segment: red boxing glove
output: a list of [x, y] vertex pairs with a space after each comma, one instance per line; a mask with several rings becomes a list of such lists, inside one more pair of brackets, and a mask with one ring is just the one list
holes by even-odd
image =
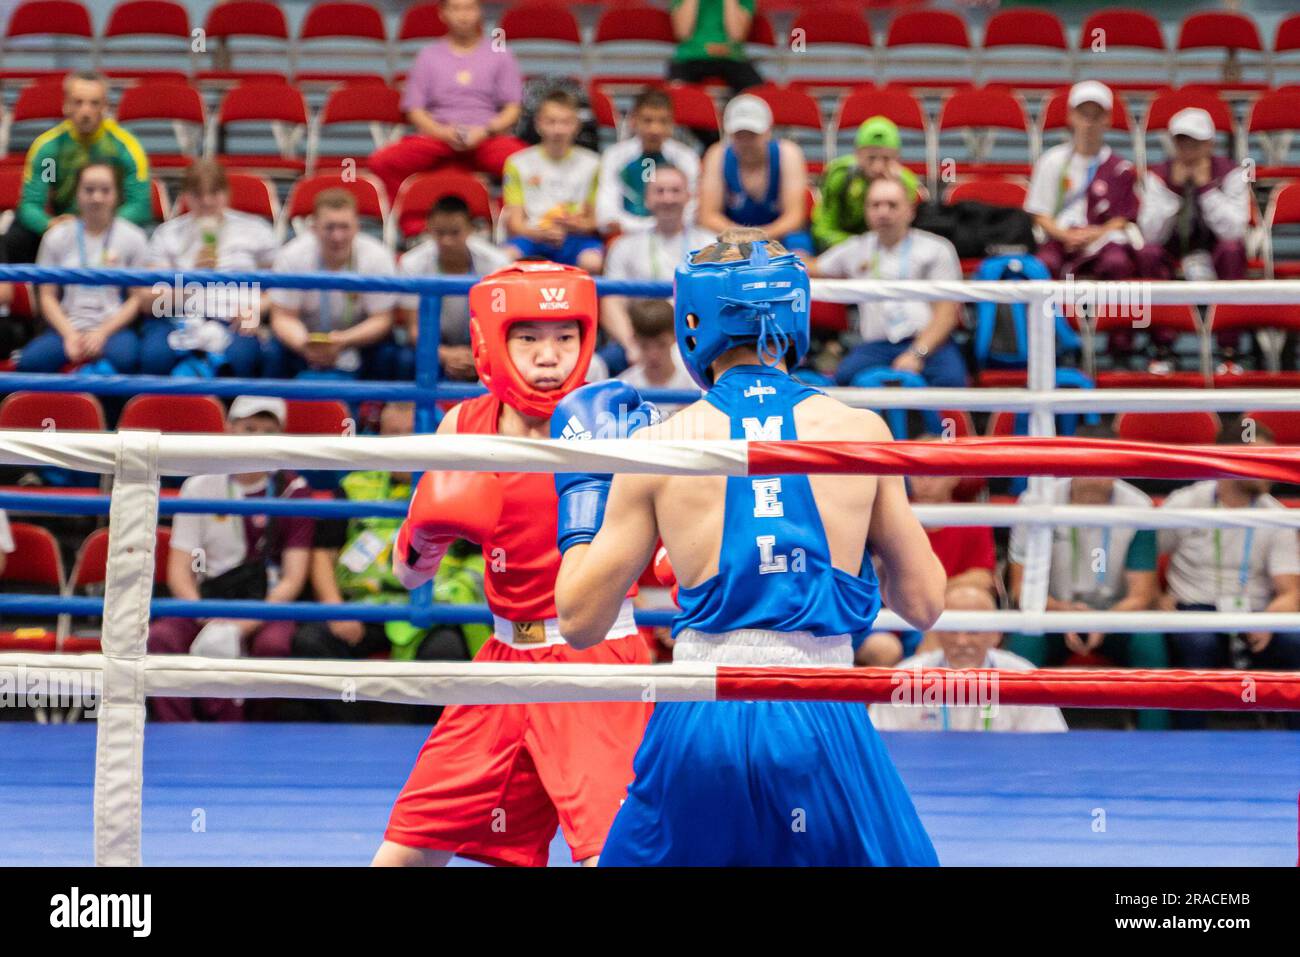
[[422, 476], [410, 501], [407, 517], [399, 529], [393, 548], [393, 566], [395, 575], [406, 588], [413, 589], [433, 579], [444, 555], [454, 541], [463, 538], [480, 544], [488, 539], [498, 523], [503, 507], [501, 484], [496, 474], [456, 471], [428, 471]]

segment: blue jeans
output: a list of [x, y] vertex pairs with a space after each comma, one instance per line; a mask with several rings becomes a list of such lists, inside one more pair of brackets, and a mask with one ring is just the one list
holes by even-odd
[[[18, 372], [47, 373], [57, 373], [69, 362], [61, 336], [52, 330], [48, 330], [30, 341], [23, 347], [17, 366]], [[128, 327], [115, 333], [108, 338], [104, 347], [103, 356], [119, 374], [132, 374], [137, 371], [139, 362], [139, 339], [135, 331]]]
[[[171, 320], [163, 318], [154, 318], [143, 321], [140, 337], [140, 371], [144, 374], [165, 376], [170, 374], [175, 366], [188, 353], [175, 351], [167, 342], [167, 336], [177, 327]], [[261, 362], [261, 345], [257, 337], [234, 334], [225, 354], [225, 365], [235, 377], [252, 378], [257, 376]]]
[[[1229, 664], [1229, 638], [1227, 634], [1204, 632], [1168, 634], [1173, 666], [1180, 668], [1197, 670], [1222, 668]], [[1250, 652], [1251, 668], [1266, 670], [1300, 671], [1300, 633], [1275, 633], [1265, 650], [1258, 653]], [[1174, 714], [1175, 727], [1187, 729], [1201, 729], [1206, 727], [1206, 713], [1182, 711]], [[1284, 717], [1286, 728], [1300, 731], [1300, 712], [1287, 712]], [[1215, 606], [1178, 603], [1179, 611], [1216, 611]]]
[[[412, 348], [399, 346], [391, 337], [360, 349], [361, 366], [356, 376], [361, 379], [406, 381], [414, 379], [414, 352]], [[295, 378], [309, 367], [302, 356], [286, 347], [277, 339], [273, 337], [265, 344], [263, 355], [263, 376], [267, 378]]]
[[[877, 367], [889, 367], [895, 359], [909, 348], [914, 340], [909, 339], [894, 343], [884, 340], [864, 342], [855, 347], [841, 362], [835, 374], [836, 384], [843, 386], [849, 385], [858, 372]], [[965, 364], [960, 352], [951, 341], [946, 341], [928, 356], [923, 365], [921, 374], [929, 386], [961, 388], [967, 386], [967, 376]]]

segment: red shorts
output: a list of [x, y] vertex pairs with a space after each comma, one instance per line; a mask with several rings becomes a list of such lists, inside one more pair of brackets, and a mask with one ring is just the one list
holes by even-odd
[[[639, 702], [583, 703], [448, 706], [435, 726], [393, 808], [384, 839], [406, 846], [442, 850], [494, 865], [545, 866], [558, 822], [577, 862], [599, 853], [633, 776], [632, 763], [653, 705]], [[650, 655], [644, 641], [635, 634], [580, 651], [562, 644], [524, 651], [491, 638], [475, 657], [477, 661], [547, 663], [650, 664]]]

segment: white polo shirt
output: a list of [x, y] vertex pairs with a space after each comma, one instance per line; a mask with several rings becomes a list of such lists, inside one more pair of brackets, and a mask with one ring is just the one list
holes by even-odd
[[[394, 308], [399, 297], [394, 293], [376, 292], [347, 293], [341, 290], [330, 291], [277, 288], [270, 291], [272, 304], [298, 311], [299, 316], [310, 332], [330, 332], [350, 327], [370, 316]], [[382, 242], [366, 234], [358, 234], [354, 240], [352, 261], [340, 271], [379, 276], [396, 276], [396, 265], [392, 254]], [[325, 272], [317, 236], [309, 232], [287, 243], [276, 257], [273, 268], [277, 272], [290, 273]]]
[[[468, 296], [443, 296], [441, 300], [441, 345], [470, 345]], [[438, 250], [436, 242], [431, 239], [415, 245], [399, 259], [397, 266], [399, 275], [414, 277], [438, 276], [442, 274], [438, 262]], [[508, 264], [510, 260], [506, 253], [484, 238], [472, 234], [467, 240], [473, 275], [482, 276]], [[400, 299], [401, 308], [413, 311], [418, 310], [419, 299], [418, 295], [402, 295]]]
[[[233, 210], [226, 210], [219, 220], [216, 231], [217, 241], [216, 270], [226, 272], [253, 271], [271, 269], [279, 249], [271, 225], [259, 217]], [[194, 269], [203, 244], [202, 223], [194, 213], [187, 213], [158, 225], [149, 242], [146, 256], [147, 268], [182, 271]], [[201, 305], [206, 318], [229, 318], [237, 314], [238, 298], [207, 288], [198, 292], [201, 297], [193, 308]], [[187, 290], [185, 306], [190, 307], [190, 294]]]
[[672, 281], [677, 267], [690, 253], [716, 243], [716, 237], [712, 232], [695, 227], [690, 227], [672, 236], [665, 236], [654, 229], [622, 235], [611, 244], [607, 256], [604, 271], [605, 278], [641, 281]]
[[[68, 220], [47, 230], [41, 240], [36, 260], [39, 266], [70, 268], [106, 268], [129, 269], [143, 267], [148, 243], [144, 232], [135, 224], [118, 216], [106, 232], [97, 236], [89, 235], [79, 219]], [[119, 308], [123, 302], [122, 289], [115, 286], [64, 285], [61, 289], [60, 304], [74, 329], [83, 333], [98, 328], [111, 312]]]

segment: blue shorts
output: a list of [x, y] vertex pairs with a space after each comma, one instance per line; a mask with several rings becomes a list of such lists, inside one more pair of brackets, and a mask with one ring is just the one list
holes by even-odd
[[812, 701], [726, 701], [657, 703], [634, 762], [635, 779], [609, 833], [600, 856], [600, 866], [937, 866], [937, 855], [897, 771], [862, 703]]
[[604, 241], [599, 236], [569, 233], [566, 237], [562, 245], [557, 247], [520, 237], [511, 238], [506, 244], [513, 247], [519, 251], [521, 258], [545, 259], [553, 262], [575, 266], [580, 255], [590, 249], [604, 250]]

